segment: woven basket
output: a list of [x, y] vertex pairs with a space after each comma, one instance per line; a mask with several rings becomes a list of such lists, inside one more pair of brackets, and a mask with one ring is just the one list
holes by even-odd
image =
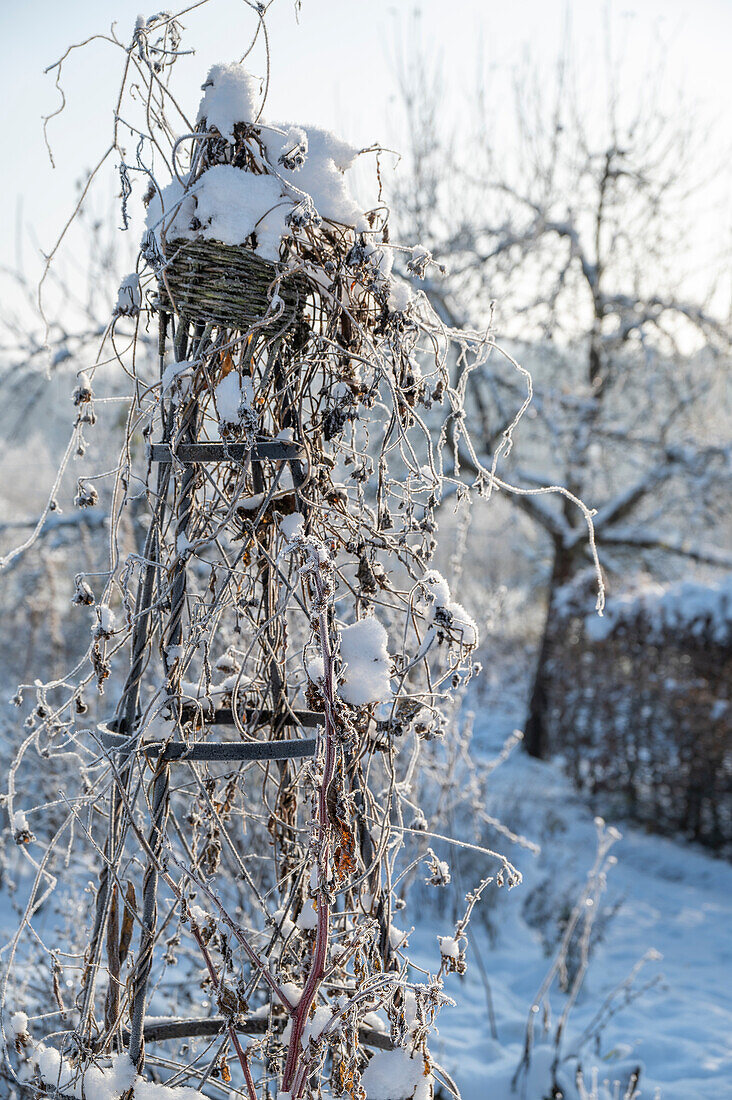
[[[247, 249], [213, 241], [176, 239], [167, 245], [168, 261], [165, 270], [165, 282], [161, 282], [161, 296], [163, 303], [194, 322], [211, 322], [234, 329], [247, 330], [263, 319], [270, 305], [269, 289], [278, 272], [276, 265]], [[285, 304], [284, 312], [270, 321], [264, 328], [281, 330], [293, 323], [302, 309], [308, 288], [302, 278], [289, 276], [282, 279], [276, 289]]]

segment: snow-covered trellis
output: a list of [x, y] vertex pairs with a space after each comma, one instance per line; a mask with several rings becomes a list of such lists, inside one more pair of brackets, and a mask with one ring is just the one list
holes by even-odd
[[[195, 123], [170, 94], [166, 74], [180, 53], [177, 21], [161, 14], [137, 25], [132, 46], [124, 46], [125, 74], [115, 125], [137, 141], [135, 163], [121, 162], [125, 218], [133, 172], [148, 180], [146, 227], [137, 270], [123, 282], [108, 337], [130, 377], [129, 415], [111, 500], [111, 562], [103, 592], [94, 593], [94, 578], [76, 577], [77, 602], [95, 613], [92, 646], [78, 674], [38, 690], [36, 722], [11, 776], [9, 804], [17, 838], [39, 872], [19, 936], [30, 929], [64, 830], [94, 853], [99, 869], [84, 957], [76, 968], [74, 1008], [60, 1010], [62, 1026], [32, 1045], [15, 1036], [25, 1079], [76, 1098], [155, 1097], [187, 1083], [252, 1099], [333, 1095], [427, 1099], [441, 1073], [428, 1054], [428, 1033], [445, 998], [443, 975], [465, 969], [466, 923], [487, 881], [513, 885], [520, 877], [506, 858], [484, 850], [492, 866], [468, 897], [464, 918], [441, 940], [433, 970], [419, 974], [408, 959], [404, 885], [420, 862], [435, 888], [449, 883], [449, 866], [428, 847], [432, 834], [420, 806], [418, 777], [423, 746], [442, 737], [451, 714], [449, 699], [474, 673], [479, 628], [432, 563], [440, 505], [469, 491], [459, 475], [458, 442], [472, 457], [477, 492], [505, 485], [479, 462], [462, 424], [466, 378], [495, 347], [490, 333], [448, 330], [423, 296], [391, 270], [398, 251], [417, 280], [432, 263], [428, 252], [391, 244], [387, 206], [361, 211], [348, 186], [348, 171], [360, 153], [322, 129], [266, 123], [258, 82], [239, 64], [211, 68]], [[16, 773], [31, 746], [71, 746], [83, 764], [83, 789], [67, 800], [68, 815], [40, 861], [32, 855], [32, 835], [14, 797]], [[90, 684], [121, 684], [115, 713], [92, 729], [83, 723], [82, 692]], [[139, 552], [120, 552], [122, 520], [143, 500], [147, 503], [146, 538]], [[77, 434], [93, 425], [94, 375], [90, 370], [77, 388]], [[158, 328], [157, 373], [148, 375], [138, 336]], [[76, 499], [80, 507], [98, 499], [87, 478]], [[135, 334], [124, 352], [120, 332], [132, 323]], [[125, 121], [127, 102], [143, 118]]]

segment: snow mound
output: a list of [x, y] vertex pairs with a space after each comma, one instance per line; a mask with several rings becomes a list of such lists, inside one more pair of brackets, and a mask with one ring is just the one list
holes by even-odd
[[421, 1057], [412, 1058], [407, 1050], [396, 1049], [389, 1051], [377, 1051], [372, 1057], [362, 1076], [361, 1083], [366, 1092], [367, 1100], [428, 1100], [431, 1094], [431, 1075], [425, 1075], [425, 1063]]
[[260, 87], [257, 79], [238, 63], [213, 65], [202, 88], [204, 92], [199, 109], [197, 121], [205, 120], [209, 128], [215, 127], [224, 138], [234, 141], [234, 126], [237, 122], [251, 124], [255, 121], [259, 112]]
[[279, 521], [279, 527], [281, 532], [285, 539], [288, 546], [298, 537], [303, 535], [304, 531], [304, 516], [298, 512], [294, 512], [287, 516], [283, 516]]
[[196, 216], [202, 224], [196, 235], [232, 246], [243, 245], [253, 233], [256, 238], [256, 251], [264, 258], [273, 262], [278, 261], [281, 238], [286, 234], [285, 216], [290, 205], [283, 196], [281, 183], [273, 176], [252, 174], [230, 165], [213, 165], [192, 188], [196, 201]]
[[220, 425], [224, 428], [234, 427], [242, 424], [247, 410], [251, 409], [254, 399], [254, 393], [251, 378], [240, 375], [237, 371], [232, 370], [216, 385], [214, 392], [214, 397]]
[[345, 666], [344, 682], [340, 689], [341, 696], [347, 703], [356, 706], [385, 701], [392, 694], [390, 682], [392, 660], [388, 650], [388, 638], [385, 628], [374, 618], [368, 618], [341, 629], [341, 656]]
[[[242, 246], [254, 235], [253, 249], [266, 260], [278, 262], [283, 238], [297, 233], [299, 225], [318, 225], [325, 219], [368, 234], [369, 224], [352, 193], [345, 173], [351, 168], [360, 151], [321, 127], [304, 127], [288, 122], [274, 127], [259, 118], [259, 81], [238, 64], [219, 64], [209, 71], [197, 117], [233, 143], [235, 123], [256, 126], [257, 144], [251, 144], [250, 153], [256, 163], [253, 171], [222, 163], [212, 165], [193, 181], [187, 176], [175, 179], [149, 199], [145, 224], [148, 234], [163, 235], [167, 242], [178, 238], [214, 240], [229, 246]], [[395, 292], [400, 305], [405, 308], [409, 296], [404, 286]]]

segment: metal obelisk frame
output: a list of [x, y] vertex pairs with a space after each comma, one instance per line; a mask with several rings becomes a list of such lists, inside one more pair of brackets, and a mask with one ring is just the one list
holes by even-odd
[[[294, 437], [299, 423], [280, 360], [302, 305], [302, 289], [292, 285], [283, 296], [285, 319], [266, 348], [266, 369], [278, 379], [280, 390], [279, 428], [288, 431], [288, 440], [247, 438], [245, 442], [202, 442], [199, 387], [211, 386], [211, 364], [220, 365], [234, 345], [254, 348], [263, 317], [271, 310], [264, 291], [273, 279], [279, 290], [275, 268], [244, 251], [205, 244], [198, 249], [183, 243], [162, 281], [159, 305], [159, 355], [162, 380], [171, 332], [174, 363], [190, 362], [189, 398], [176, 410], [160, 396], [162, 439], [149, 446], [150, 462], [157, 466], [156, 489], [134, 614], [130, 667], [114, 718], [105, 737], [117, 764], [92, 931], [83, 980], [78, 1033], [84, 1041], [93, 1042], [95, 985], [105, 951], [109, 977], [103, 1029], [93, 1044], [99, 1050], [119, 1049], [128, 1038], [130, 1058], [140, 1072], [144, 1065], [145, 1017], [157, 930], [158, 883], [170, 801], [170, 769], [187, 762], [265, 760], [278, 762], [280, 773], [279, 853], [284, 862], [277, 877], [287, 879], [288, 761], [313, 755], [316, 743], [313, 737], [286, 737], [287, 730], [315, 727], [322, 718], [318, 713], [292, 709], [283, 672], [285, 638], [275, 610], [277, 576], [267, 552], [273, 543], [274, 529], [261, 533], [265, 554], [258, 578], [262, 611], [260, 646], [268, 681], [268, 706], [237, 711], [236, 705], [204, 709], [182, 699], [180, 653], [186, 636], [189, 554], [198, 493], [210, 464], [228, 463], [250, 473], [254, 492], [267, 503], [288, 466], [297, 510], [306, 517], [308, 508], [298, 492], [305, 479], [301, 442]], [[135, 757], [144, 757], [153, 771], [146, 799], [149, 820], [144, 847], [144, 869], [134, 964], [127, 988], [127, 1005], [123, 1007], [121, 969], [131, 945], [132, 914], [117, 874], [131, 825]], [[141, 684], [157, 632], [165, 675], [168, 717], [174, 722], [175, 737], [162, 742], [144, 740], [141, 728]], [[268, 740], [217, 741], [201, 738], [208, 727], [235, 726], [241, 731], [244, 722], [248, 733], [269, 728]], [[200, 292], [202, 281], [220, 279], [223, 271], [227, 280], [223, 301]], [[161, 533], [171, 530], [176, 549], [165, 579]], [[242, 558], [257, 532], [254, 520], [239, 554]], [[173, 1034], [185, 1035], [185, 1022], [172, 1021]], [[154, 609], [166, 608], [158, 628], [154, 623]], [[155, 1035], [165, 1033], [158, 1020]]]

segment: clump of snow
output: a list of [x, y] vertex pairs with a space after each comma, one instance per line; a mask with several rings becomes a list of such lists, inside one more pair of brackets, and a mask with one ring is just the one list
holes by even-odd
[[192, 189], [196, 200], [196, 216], [202, 225], [196, 234], [229, 245], [243, 245], [254, 232], [256, 239], [256, 251], [264, 258], [273, 262], [278, 260], [281, 240], [287, 231], [285, 219], [290, 205], [283, 197], [281, 184], [276, 177], [269, 175], [255, 175], [230, 165], [215, 165], [206, 171]]
[[190, 226], [196, 210], [195, 198], [193, 191], [186, 192], [184, 184], [174, 179], [160, 191], [155, 190], [148, 204], [145, 221], [146, 228], [149, 233], [164, 235], [166, 239], [171, 240], [177, 237], [192, 237]]
[[314, 930], [317, 926], [317, 908], [309, 899], [304, 905], [296, 920], [297, 926], [302, 930]]
[[[359, 151], [326, 130], [318, 127], [296, 128], [307, 144], [307, 154], [299, 167], [288, 169], [285, 164], [277, 167], [284, 182], [309, 196], [318, 215], [329, 220], [352, 226], [361, 231], [368, 229], [368, 225], [360, 208], [350, 190], [345, 173], [353, 164]], [[283, 146], [282, 135], [265, 132], [264, 138], [270, 163], [276, 164], [287, 145], [287, 137]], [[303, 197], [293, 190], [290, 194], [293, 201], [299, 203]], [[288, 131], [288, 135], [293, 131], [290, 123], [278, 127]]]
[[306, 666], [306, 671], [309, 679], [315, 684], [324, 679], [324, 662], [322, 657], [316, 656], [308, 659]]
[[430, 631], [434, 632], [437, 626], [443, 626], [459, 637], [462, 645], [469, 650], [477, 647], [479, 640], [479, 632], [476, 624], [462, 604], [452, 600], [448, 583], [437, 570], [429, 570], [422, 579], [421, 584], [431, 605], [429, 620]]
[[119, 288], [115, 310], [116, 315], [130, 316], [134, 317], [139, 314], [142, 301], [141, 287], [139, 277], [136, 273], [132, 273], [123, 279]]
[[183, 394], [187, 391], [188, 385], [190, 378], [183, 377], [186, 373], [190, 374], [196, 364], [191, 361], [186, 360], [178, 362], [175, 362], [168, 365], [163, 372], [161, 380], [161, 393], [164, 397], [169, 391], [173, 390]]
[[283, 994], [293, 1007], [297, 1007], [302, 996], [303, 991], [302, 987], [293, 982], [286, 982], [281, 984], [280, 988]]
[[15, 1040], [28, 1034], [28, 1015], [22, 1011], [17, 1011], [10, 1016], [9, 1024], [10, 1038]]
[[[236, 122], [262, 125], [259, 136], [266, 154], [265, 173], [255, 173], [227, 164], [212, 165], [190, 187], [188, 178], [175, 179], [149, 199], [146, 220], [146, 240], [162, 235], [167, 240], [202, 237], [233, 246], [246, 244], [254, 233], [256, 250], [265, 260], [278, 261], [282, 239], [303, 225], [319, 225], [323, 218], [352, 227], [359, 232], [368, 232], [369, 225], [351, 190], [345, 174], [360, 152], [322, 128], [286, 124], [275, 127], [266, 125], [258, 117], [259, 83], [240, 65], [215, 65], [209, 73], [198, 115], [232, 142]], [[371, 243], [367, 245], [382, 278], [386, 279], [391, 271], [392, 253]]]
[[301, 1038], [301, 1045], [306, 1048], [311, 1038], [317, 1040], [325, 1027], [329, 1024], [333, 1016], [333, 1010], [327, 1006], [317, 1006], [313, 1014], [304, 1027]]
[[282, 517], [279, 522], [280, 530], [286, 541], [289, 546], [296, 537], [303, 535], [304, 516], [298, 512], [294, 512], [287, 516]]
[[93, 397], [93, 390], [91, 380], [88, 374], [83, 370], [78, 372], [77, 376], [78, 382], [77, 386], [73, 392], [72, 398], [76, 406], [84, 404], [90, 401]]
[[445, 958], [458, 960], [460, 956], [460, 947], [457, 939], [446, 936], [438, 936], [440, 948], [440, 954]]
[[295, 929], [295, 924], [287, 914], [286, 908], [281, 908], [272, 913], [272, 920], [280, 931], [281, 936], [286, 940]]
[[429, 867], [430, 875], [424, 880], [428, 884], [442, 887], [449, 884], [451, 880], [451, 876], [450, 867], [447, 861], [439, 859], [432, 849], [428, 849], [429, 863]]
[[448, 583], [442, 575], [436, 570], [430, 570], [422, 579], [421, 584], [431, 599], [434, 607], [446, 607], [450, 601], [450, 591]]
[[391, 924], [389, 928], [389, 940], [392, 948], [396, 950], [405, 945], [408, 939], [408, 933]]
[[391, 312], [402, 313], [407, 309], [412, 299], [412, 294], [411, 289], [405, 281], [395, 277], [392, 277], [388, 298], [388, 307]]
[[428, 1100], [431, 1094], [431, 1074], [425, 1074], [425, 1060], [419, 1055], [413, 1058], [406, 1049], [398, 1048], [390, 1051], [378, 1051], [374, 1053], [362, 1076], [361, 1083], [366, 1092], [367, 1100]]
[[12, 822], [12, 828], [14, 833], [22, 833], [30, 831], [27, 816], [23, 811], [18, 810], [13, 813]]
[[189, 904], [187, 908], [190, 916], [194, 923], [201, 929], [206, 928], [213, 919], [207, 911], [197, 904]]
[[146, 740], [164, 741], [174, 737], [177, 731], [176, 723], [172, 719], [164, 717], [159, 711], [149, 718], [142, 728], [141, 732], [144, 733]]
[[117, 627], [115, 613], [106, 603], [98, 604], [96, 609], [97, 615], [97, 621], [91, 630], [95, 637], [111, 637]]
[[220, 424], [223, 429], [229, 429], [241, 425], [247, 417], [247, 412], [251, 410], [254, 398], [253, 386], [250, 378], [232, 370], [216, 385], [214, 392], [214, 398]]
[[349, 704], [358, 706], [385, 701], [392, 693], [390, 684], [392, 659], [388, 651], [388, 638], [385, 628], [374, 618], [367, 618], [342, 629], [340, 650], [344, 666], [344, 681], [340, 689], [341, 697]]
[[200, 1100], [201, 1094], [191, 1089], [176, 1089], [150, 1084], [137, 1077], [135, 1067], [126, 1053], [113, 1056], [110, 1066], [105, 1071], [94, 1065], [87, 1067], [82, 1076], [60, 1054], [56, 1049], [40, 1043], [35, 1055], [40, 1077], [47, 1085], [58, 1088], [60, 1092], [85, 1100], [115, 1100], [134, 1085], [136, 1100], [190, 1100], [194, 1097]]
[[284, 138], [278, 158], [278, 164], [290, 170], [296, 170], [302, 167], [307, 156], [309, 145], [308, 136], [305, 130], [298, 126], [290, 126]]
[[258, 117], [261, 92], [260, 82], [239, 63], [213, 65], [202, 88], [204, 94], [201, 100], [197, 121], [205, 120], [209, 128], [215, 127], [224, 138], [234, 141], [234, 123], [252, 124]]

